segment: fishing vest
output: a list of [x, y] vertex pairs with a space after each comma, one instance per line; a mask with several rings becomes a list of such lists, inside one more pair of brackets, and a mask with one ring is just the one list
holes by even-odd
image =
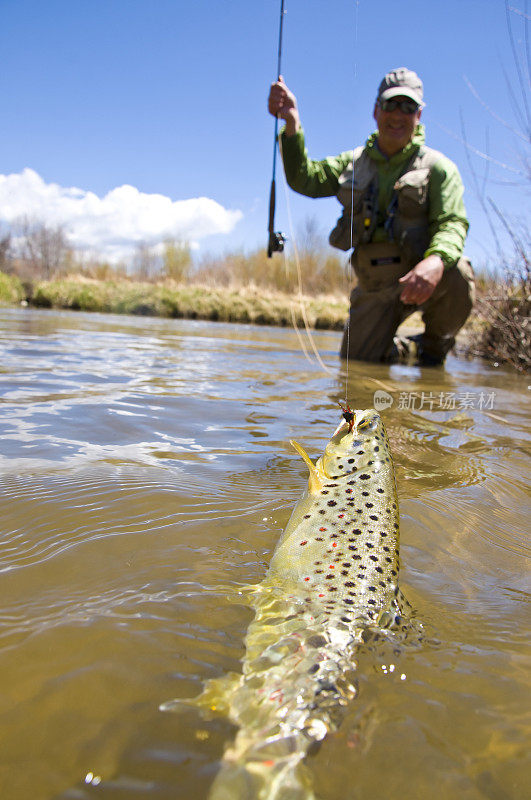
[[[413, 265], [422, 259], [429, 244], [428, 187], [431, 171], [436, 162], [443, 157], [441, 153], [422, 144], [418, 150], [404, 166], [404, 170], [394, 185], [392, 198], [387, 210], [385, 226], [389, 240], [398, 245], [406, 262]], [[343, 250], [369, 243], [377, 226], [378, 210], [378, 165], [368, 154], [366, 147], [362, 146], [354, 150], [352, 164], [340, 175], [337, 197], [345, 209], [328, 239], [331, 245]]]

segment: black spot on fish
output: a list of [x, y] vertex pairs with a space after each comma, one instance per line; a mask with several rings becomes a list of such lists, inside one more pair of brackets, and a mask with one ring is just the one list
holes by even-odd
[[385, 582], [381, 581], [379, 583], [380, 586], [385, 588], [385, 584], [386, 586]]
[[347, 484], [348, 485], [350, 486], [355, 485], [356, 481], [348, 481]]
[[343, 616], [340, 618], [342, 622], [349, 623], [351, 621], [349, 617]]
[[[376, 601], [373, 599], [369, 599], [367, 602], [372, 605], [376, 605]], [[374, 615], [369, 614], [369, 616], [373, 617]]]
[[355, 535], [360, 535], [362, 531], [358, 528], [356, 528], [352, 530], [352, 533]]
[[387, 537], [387, 533], [382, 531], [381, 533], [380, 531], [380, 535], [382, 538], [386, 538]]
[[389, 557], [385, 557], [385, 561], [388, 563], [392, 563], [392, 559]]
[[374, 521], [377, 521], [378, 520], [378, 516], [376, 515], [370, 515], [370, 517], [368, 517]]
[[357, 549], [358, 548], [354, 545], [349, 545], [348, 549], [351, 551], [356, 551]]
[[377, 490], [376, 491], [381, 494], [385, 493], [383, 492], [385, 491], [381, 488], [377, 488]]
[[325, 510], [319, 510], [319, 513], [323, 515], [326, 513]]
[[323, 537], [316, 537], [316, 541], [324, 541]]
[[347, 587], [354, 587], [355, 585], [355, 583], [350, 581], [346, 582], [343, 584]]
[[371, 508], [373, 507], [373, 503], [366, 502], [368, 503], [365, 504], [366, 508]]
[[329, 500], [328, 502], [327, 500], [327, 505], [331, 507], [336, 506], [337, 504], [337, 502], [333, 500]]
[[365, 473], [359, 475], [360, 480], [366, 480], [370, 479], [370, 475]]
[[342, 576], [348, 576], [349, 573], [348, 570], [342, 570], [341, 573]]
[[365, 491], [363, 491], [362, 494], [362, 496], [368, 497], [369, 496], [369, 492]]
[[348, 459], [347, 463], [351, 464], [355, 462], [355, 459], [353, 458], [349, 459]]
[[309, 519], [311, 515], [309, 514], [308, 514], [304, 515], [305, 520], [306, 519]]
[[334, 578], [334, 574], [330, 573], [325, 576], [326, 579], [330, 579]]
[[386, 552], [390, 552], [390, 548], [387, 546], [383, 546], [383, 550]]
[[378, 561], [378, 557], [374, 555], [370, 555], [369, 557], [372, 561], [376, 562]]
[[375, 592], [377, 591], [376, 587], [372, 586], [370, 586], [368, 587], [369, 591]]
[[363, 455], [364, 453], [364, 451], [363, 450], [359, 450], [358, 452], [357, 450], [357, 455]]
[[319, 670], [319, 666], [320, 666], [317, 662], [317, 664], [313, 664], [308, 670], [308, 673], [310, 674], [314, 674]]
[[329, 488], [332, 488], [337, 486], [339, 484], [333, 483], [331, 484], [326, 484], [325, 486]]
[[361, 560], [361, 555], [357, 554], [355, 555], [353, 555], [352, 558], [354, 560]]
[[369, 549], [373, 549], [374, 547], [374, 545], [373, 544], [369, 542], [365, 542], [366, 547]]
[[330, 493], [326, 490], [322, 490], [321, 493], [323, 495], [327, 495]]
[[382, 567], [378, 566], [374, 569], [379, 573], [382, 574], [383, 572], [383, 571]]
[[328, 591], [334, 592], [337, 591], [337, 587], [333, 586], [329, 586], [328, 589]]
[[378, 452], [380, 448], [378, 447], [380, 446], [375, 446], [374, 449], [375, 452]]
[[354, 601], [350, 599], [346, 598], [344, 601], [345, 603], [349, 605], [353, 605], [354, 603]]
[[321, 574], [325, 571], [321, 569], [318, 569], [314, 571], [316, 572], [314, 573], [319, 574]]

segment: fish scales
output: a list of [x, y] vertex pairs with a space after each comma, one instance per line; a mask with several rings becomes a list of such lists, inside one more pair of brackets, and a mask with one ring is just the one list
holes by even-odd
[[256, 615], [247, 632], [242, 672], [208, 682], [195, 704], [212, 712], [221, 710], [239, 727], [235, 739], [226, 750], [209, 796], [210, 800], [313, 800], [309, 771], [302, 760], [323, 738], [340, 724], [343, 708], [355, 695], [355, 654], [366, 630], [376, 627], [388, 627], [399, 620], [399, 514], [392, 458], [385, 428], [377, 412], [372, 409], [354, 412], [354, 426], [340, 425], [315, 465], [298, 444], [293, 443], [310, 469], [309, 487], [297, 504], [274, 553], [265, 580], [251, 593]]

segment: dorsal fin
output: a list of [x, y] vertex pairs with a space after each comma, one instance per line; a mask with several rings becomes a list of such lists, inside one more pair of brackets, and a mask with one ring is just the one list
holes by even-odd
[[294, 440], [290, 440], [290, 443], [303, 459], [308, 467], [309, 471], [309, 492], [312, 494], [317, 494], [322, 490], [325, 476], [322, 473], [311, 460], [301, 445]]

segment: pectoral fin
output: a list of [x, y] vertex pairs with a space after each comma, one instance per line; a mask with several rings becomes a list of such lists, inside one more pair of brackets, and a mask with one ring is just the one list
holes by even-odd
[[311, 460], [300, 444], [293, 440], [290, 440], [290, 443], [303, 459], [308, 467], [309, 471], [309, 492], [312, 494], [317, 494], [322, 490], [325, 477]]
[[194, 698], [186, 698], [171, 700], [163, 703], [158, 707], [162, 711], [168, 711], [177, 712], [185, 708], [195, 707], [201, 710], [205, 718], [210, 718], [214, 715], [221, 714], [230, 717], [230, 705], [233, 693], [242, 681], [242, 675], [230, 671], [227, 675], [206, 681], [202, 693]]

